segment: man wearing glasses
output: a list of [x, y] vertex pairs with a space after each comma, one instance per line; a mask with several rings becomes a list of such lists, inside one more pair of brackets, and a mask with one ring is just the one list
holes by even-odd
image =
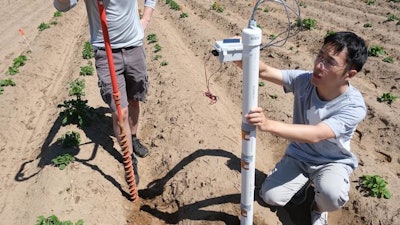
[[299, 190], [306, 189], [310, 183], [314, 186], [315, 194], [314, 202], [310, 210], [313, 225], [328, 224], [327, 212], [337, 210], [344, 206], [349, 199], [350, 182], [349, 177], [358, 164], [357, 158], [350, 150], [350, 141], [358, 124], [364, 119], [367, 110], [361, 93], [353, 86], [349, 82], [362, 68], [367, 59], [367, 47], [363, 39], [351, 32], [338, 32], [325, 38], [324, 43], [315, 60], [313, 71], [295, 70], [279, 70], [260, 62], [259, 78], [283, 86], [285, 92], [292, 92], [294, 96], [293, 124], [288, 124], [278, 121], [271, 120], [266, 116], [261, 108], [252, 109], [245, 117], [250, 124], [257, 126], [259, 130], [271, 133], [280, 137], [290, 140], [284, 156], [270, 173], [263, 183], [259, 194], [268, 205], [285, 206]]

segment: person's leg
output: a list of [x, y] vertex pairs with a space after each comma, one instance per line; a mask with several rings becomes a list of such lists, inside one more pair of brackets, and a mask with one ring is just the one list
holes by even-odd
[[282, 206], [286, 205], [295, 194], [307, 183], [308, 179], [304, 173], [305, 169], [304, 164], [297, 160], [291, 157], [285, 156], [276, 165], [276, 167], [272, 170], [263, 183], [260, 191], [260, 195], [265, 202], [270, 205], [277, 206]]
[[[103, 50], [97, 50], [95, 53], [95, 64], [98, 77], [98, 84], [102, 98], [106, 104], [108, 104], [112, 113], [112, 118], [113, 128], [114, 134], [120, 146], [122, 146], [121, 139], [121, 128], [119, 125], [119, 121], [116, 102], [113, 97], [113, 90], [110, 72], [106, 52]], [[128, 150], [132, 153], [132, 149], [131, 130], [129, 121], [128, 116], [129, 118], [128, 100], [126, 90], [126, 86], [124, 74], [124, 67], [121, 52], [116, 52], [118, 53], [113, 53], [114, 64], [117, 78], [118, 87], [120, 95], [120, 99], [119, 103], [121, 108], [122, 114], [122, 125], [125, 134], [127, 138]], [[137, 185], [139, 182], [139, 177], [137, 169], [137, 161], [134, 155], [132, 154], [132, 160], [134, 168], [136, 183]]]
[[316, 171], [312, 176], [315, 192], [315, 202], [313, 210], [320, 212], [325, 212], [334, 211], [342, 208], [349, 199], [350, 182], [349, 175], [353, 172], [352, 168], [346, 165], [338, 163], [333, 163], [326, 165]]
[[132, 134], [132, 139], [133, 149], [136, 154], [141, 157], [145, 157], [149, 154], [149, 150], [144, 146], [140, 142], [137, 136], [139, 119], [140, 113], [140, 101], [145, 102], [148, 89], [148, 77], [147, 73], [146, 60], [143, 47], [140, 46], [135, 48], [123, 51], [123, 54], [126, 67], [126, 72], [125, 76], [126, 82], [126, 87], [129, 104], [128, 106], [129, 110], [129, 121]]

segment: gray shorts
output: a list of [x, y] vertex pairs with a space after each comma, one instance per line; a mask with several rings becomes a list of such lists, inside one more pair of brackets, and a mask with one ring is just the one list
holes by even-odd
[[[140, 101], [145, 102], [149, 84], [147, 72], [145, 51], [141, 45], [136, 47], [130, 47], [118, 49], [113, 49], [113, 57], [118, 85], [120, 94], [121, 103], [121, 107], [124, 108], [128, 106], [128, 100]], [[103, 49], [97, 49], [95, 52], [95, 64], [98, 76], [98, 86], [99, 86], [101, 95], [105, 103], [108, 104], [112, 111], [116, 112], [116, 105], [113, 96], [113, 91], [106, 51]]]

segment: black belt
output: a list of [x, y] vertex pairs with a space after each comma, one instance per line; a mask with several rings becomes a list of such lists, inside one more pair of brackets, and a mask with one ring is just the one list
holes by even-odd
[[[126, 47], [113, 49], [112, 50], [113, 53], [120, 52], [123, 50], [128, 50], [133, 49], [139, 46], [128, 46], [130, 47]], [[95, 47], [95, 50], [100, 50], [104, 51], [106, 50], [105, 47]]]

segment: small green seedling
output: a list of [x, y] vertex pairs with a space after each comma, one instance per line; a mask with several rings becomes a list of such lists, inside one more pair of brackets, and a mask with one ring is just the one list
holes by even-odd
[[272, 99], [276, 99], [279, 97], [275, 94], [269, 94], [269, 97]]
[[164, 60], [165, 61], [162, 61], [160, 65], [163, 66], [167, 66], [168, 64], [168, 62]]
[[271, 34], [267, 37], [271, 40], [274, 40], [278, 37], [274, 34]]
[[301, 27], [302, 28], [306, 30], [310, 30], [318, 28], [317, 27], [317, 21], [315, 19], [309, 18], [305, 18], [307, 19], [302, 19], [304, 20], [297, 19], [294, 25], [293, 26]]
[[11, 79], [3, 79], [5, 80], [0, 80], [0, 95], [3, 94], [4, 90], [4, 88], [2, 87], [11, 86], [16, 86], [16, 83]]
[[153, 52], [156, 53], [160, 51], [161, 51], [162, 48], [158, 43], [154, 45], [154, 49]]
[[147, 43], [151, 44], [152, 43], [156, 43], [158, 40], [156, 34], [152, 33], [147, 36], [147, 40], [150, 41]]
[[368, 54], [369, 56], [378, 57], [380, 55], [385, 55], [386, 53], [386, 52], [382, 46], [376, 45], [374, 46], [373, 46], [368, 50]]
[[166, 5], [167, 3], [170, 7], [170, 9], [177, 10], [177, 11], [181, 10], [181, 8], [175, 1], [171, 0], [166, 0]]
[[88, 42], [85, 42], [83, 47], [82, 54], [83, 59], [90, 59], [94, 57], [94, 53], [93, 48], [90, 42], [86, 41]]
[[188, 13], [183, 12], [181, 13], [179, 18], [187, 18], [189, 16]]
[[73, 148], [79, 146], [80, 142], [81, 142], [80, 135], [78, 132], [72, 131], [68, 131], [59, 138], [57, 140], [62, 146], [64, 148]]
[[389, 14], [387, 17], [387, 20], [390, 21], [394, 21], [398, 20], [398, 17], [397, 16], [393, 14]]
[[42, 31], [46, 29], [50, 28], [50, 25], [46, 23], [42, 22], [38, 27], [38, 30], [41, 31]]
[[224, 10], [224, 9], [221, 5], [216, 2], [214, 2], [211, 7], [211, 9], [217, 11], [218, 13], [222, 13]]
[[86, 66], [80, 67], [80, 75], [84, 76], [93, 75], [94, 73], [94, 67], [92, 65], [88, 65]]
[[26, 64], [27, 58], [25, 55], [21, 55], [13, 59], [13, 64], [8, 69], [8, 74], [10, 75], [14, 75], [18, 73], [19, 71], [19, 67], [24, 66]]
[[382, 60], [384, 62], [390, 63], [394, 63], [394, 61], [393, 57], [387, 57]]
[[369, 196], [373, 197], [389, 199], [391, 198], [391, 194], [387, 188], [386, 187], [387, 183], [383, 178], [378, 175], [363, 175], [359, 180], [359, 188], [362, 194], [363, 192], [365, 196]]
[[54, 12], [53, 16], [56, 17], [61, 17], [62, 16], [62, 12], [58, 11]]
[[368, 28], [372, 27], [372, 23], [368, 22], [363, 25], [364, 28]]
[[383, 93], [382, 96], [377, 98], [377, 101], [380, 102], [387, 102], [389, 105], [393, 103], [398, 97], [393, 95], [392, 93]]
[[376, 1], [377, 0], [365, 0], [365, 3], [368, 5], [374, 5]]
[[161, 59], [162, 57], [163, 56], [157, 54], [153, 57], [153, 61], [155, 61]]
[[260, 81], [258, 85], [260, 87], [261, 87], [265, 86], [265, 82], [264, 81]]
[[68, 220], [69, 221], [60, 221], [57, 216], [53, 215], [52, 215], [48, 217], [40, 216], [38, 217], [35, 225], [84, 225], [84, 221], [81, 219], [74, 223]]
[[70, 124], [76, 124], [80, 127], [83, 127], [89, 124], [89, 116], [94, 115], [94, 109], [87, 105], [88, 100], [84, 100], [81, 98], [85, 95], [84, 91], [85, 85], [85, 80], [81, 79], [76, 79], [70, 83], [70, 87], [69, 94], [71, 96], [75, 96], [77, 99], [65, 100], [63, 104], [60, 104], [56, 107], [65, 109], [59, 114], [62, 119], [62, 125], [64, 126]]
[[53, 159], [51, 161], [55, 167], [57, 167], [61, 170], [63, 170], [71, 163], [75, 161], [75, 157], [68, 153], [67, 153], [60, 155]]

